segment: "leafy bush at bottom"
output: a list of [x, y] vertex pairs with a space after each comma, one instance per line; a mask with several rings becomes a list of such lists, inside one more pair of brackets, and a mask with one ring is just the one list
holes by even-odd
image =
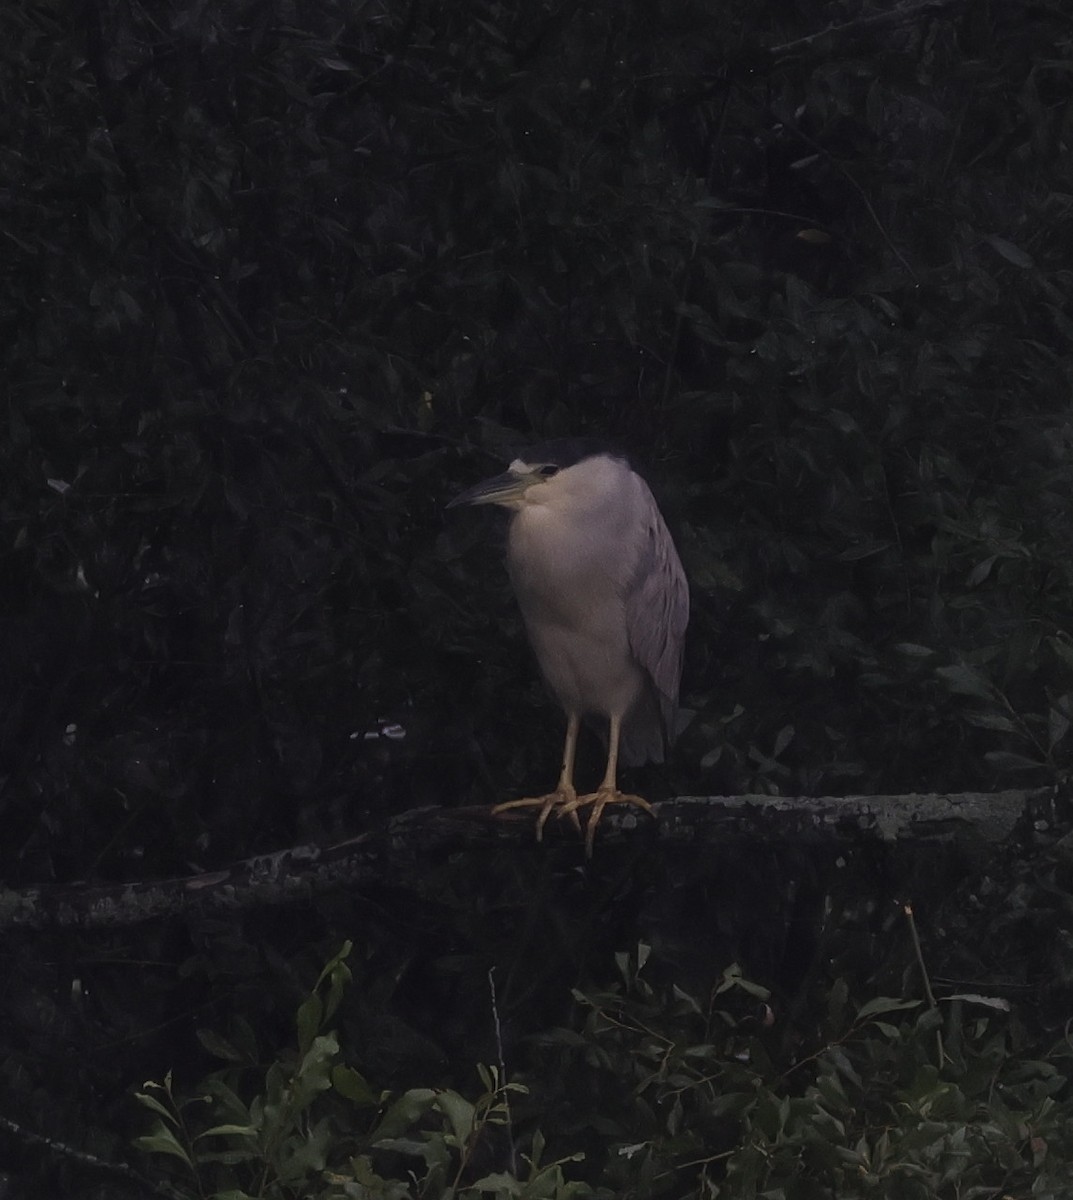
[[729, 967], [704, 1004], [673, 985], [657, 988], [644, 978], [648, 947], [617, 956], [620, 979], [604, 992], [575, 992], [581, 1020], [536, 1037], [525, 1085], [505, 1081], [498, 1070], [478, 1067], [482, 1090], [474, 1100], [442, 1087], [378, 1092], [344, 1059], [330, 1023], [348, 983], [347, 946], [328, 964], [297, 1015], [297, 1045], [269, 1066], [260, 1089], [247, 1100], [240, 1094], [256, 1060], [251, 1030], [241, 1022], [231, 1041], [205, 1033], [202, 1042], [231, 1065], [207, 1078], [194, 1096], [176, 1097], [169, 1078], [137, 1094], [156, 1117], [152, 1132], [136, 1141], [140, 1149], [181, 1161], [187, 1174], [184, 1194], [228, 1200], [250, 1197], [391, 1200], [480, 1196], [529, 1198], [702, 1197], [784, 1200], [975, 1200], [1027, 1197], [1066, 1200], [1073, 1175], [1073, 1108], [1067, 1074], [1072, 1055], [1068, 1039], [1035, 1057], [1004, 1001], [981, 995], [955, 995], [938, 1003], [878, 997], [852, 1009], [840, 983], [833, 987], [818, 1046], [785, 1051], [788, 1038], [767, 1002], [767, 993]]

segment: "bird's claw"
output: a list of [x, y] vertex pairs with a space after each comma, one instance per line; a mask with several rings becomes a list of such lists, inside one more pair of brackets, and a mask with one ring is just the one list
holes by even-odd
[[492, 808], [492, 815], [515, 809], [530, 807], [540, 809], [536, 822], [536, 841], [542, 841], [544, 826], [553, 811], [557, 818], [569, 817], [577, 831], [581, 832], [581, 823], [578, 813], [581, 808], [591, 806], [592, 810], [585, 825], [585, 858], [592, 858], [596, 830], [605, 809], [609, 804], [628, 804], [642, 809], [650, 814], [654, 811], [648, 801], [639, 796], [621, 792], [614, 788], [600, 788], [595, 792], [579, 796], [574, 790], [561, 789], [541, 797], [523, 798], [498, 804]]
[[569, 815], [577, 819], [577, 810], [582, 807], [591, 805], [592, 809], [585, 827], [585, 858], [592, 858], [596, 830], [605, 809], [609, 804], [628, 804], [641, 808], [650, 814], [654, 813], [652, 807], [643, 797], [621, 792], [616, 788], [606, 788], [602, 787], [595, 792], [577, 797], [569, 804], [564, 807], [561, 815]]
[[536, 841], [542, 841], [544, 827], [550, 815], [555, 811], [556, 817], [569, 816], [576, 830], [581, 831], [581, 824], [576, 812], [578, 797], [573, 789], [560, 789], [541, 797], [523, 798], [499, 804], [493, 807], [492, 814], [497, 815], [502, 812], [518, 808], [533, 807], [540, 808], [536, 823]]

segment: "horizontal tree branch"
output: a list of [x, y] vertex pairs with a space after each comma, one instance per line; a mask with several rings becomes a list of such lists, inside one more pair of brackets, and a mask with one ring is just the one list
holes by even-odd
[[[221, 870], [186, 877], [103, 886], [82, 885], [0, 891], [0, 929], [93, 928], [123, 926], [193, 910], [203, 913], [302, 902], [328, 890], [404, 880], [427, 856], [533, 838], [531, 810], [494, 815], [490, 806], [453, 809], [425, 808], [407, 811], [377, 830], [331, 846], [304, 845], [253, 857]], [[953, 843], [968, 854], [985, 854], [1015, 842], [1031, 846], [1033, 832], [1055, 828], [1054, 793], [1050, 788], [980, 793], [829, 797], [736, 796], [685, 797], [656, 804], [654, 819], [634, 808], [607, 810], [597, 835], [596, 856], [607, 845], [638, 838], [653, 846], [743, 843], [858, 846], [870, 843], [938, 846]], [[582, 857], [582, 841], [570, 826], [551, 822], [546, 832], [545, 852]]]

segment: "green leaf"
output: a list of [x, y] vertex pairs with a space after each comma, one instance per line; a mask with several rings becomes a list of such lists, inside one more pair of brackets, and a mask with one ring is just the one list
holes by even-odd
[[1071, 725], [1070, 714], [1070, 703], [1073, 698], [1068, 693], [1060, 697], [1048, 710], [1048, 747], [1052, 750], [1063, 740], [1069, 731]]
[[135, 1092], [135, 1097], [142, 1105], [161, 1115], [166, 1120], [173, 1125], [177, 1125], [178, 1121], [175, 1113], [164, 1105], [154, 1097], [142, 1092]]
[[245, 1061], [245, 1057], [228, 1041], [211, 1030], [205, 1029], [196, 1029], [197, 1038], [204, 1048], [211, 1054], [226, 1061], [235, 1062]]
[[834, 1065], [840, 1074], [849, 1080], [855, 1087], [860, 1088], [862, 1084], [860, 1076], [856, 1069], [851, 1062], [845, 1050], [840, 1045], [830, 1045], [825, 1052], [825, 1055]]
[[858, 1020], [864, 1019], [892, 1012], [903, 1011], [919, 1008], [922, 1001], [885, 997], [876, 997], [862, 1005], [856, 1015]]
[[399, 1137], [410, 1129], [435, 1103], [437, 1094], [433, 1089], [423, 1088], [415, 1088], [406, 1092], [389, 1107], [370, 1135], [370, 1140], [374, 1144], [386, 1139]]
[[347, 940], [322, 972], [318, 980], [317, 989], [319, 990], [327, 977], [329, 985], [320, 1024], [330, 1020], [337, 1010], [347, 985], [352, 979], [351, 971], [345, 960], [349, 956], [352, 946]]
[[495, 1173], [483, 1177], [469, 1186], [481, 1193], [495, 1193], [510, 1196], [517, 1196], [522, 1194], [524, 1186], [512, 1176], [502, 1173]]
[[1000, 732], [1013, 733], [1019, 732], [1016, 725], [1007, 717], [1000, 713], [994, 712], [972, 712], [964, 714], [964, 718], [968, 724]]
[[958, 993], [940, 997], [941, 1002], [963, 1001], [963, 1002], [994, 1009], [1004, 1012], [1010, 1012], [1012, 1007], [1009, 1001], [1000, 997], [991, 997], [973, 993]]
[[376, 1106], [379, 1102], [379, 1097], [375, 1094], [363, 1075], [354, 1069], [344, 1064], [336, 1064], [331, 1070], [331, 1082], [336, 1091], [350, 1101], [363, 1107]]
[[1073, 646], [1067, 641], [1065, 637], [1053, 637], [1048, 639], [1048, 643], [1057, 656], [1069, 667], [1073, 669]]
[[134, 1144], [137, 1148], [147, 1152], [165, 1154], [178, 1158], [189, 1168], [193, 1170], [193, 1164], [187, 1152], [169, 1128], [158, 1122], [154, 1127], [151, 1134], [134, 1138]]
[[847, 434], [860, 432], [860, 427], [858, 423], [850, 414], [838, 409], [831, 409], [825, 414], [827, 421], [833, 425], [838, 431]]
[[443, 1091], [436, 1094], [435, 1105], [448, 1119], [455, 1138], [460, 1146], [464, 1146], [474, 1131], [475, 1106], [453, 1091]]
[[248, 1124], [244, 1125], [236, 1124], [222, 1124], [205, 1129], [194, 1139], [212, 1136], [230, 1136], [257, 1137], [259, 1133], [259, 1126]]
[[952, 693], [968, 695], [987, 700], [994, 700], [994, 689], [988, 680], [978, 672], [964, 664], [954, 665], [936, 668], [936, 673]]
[[539, 1128], [533, 1131], [530, 1152], [528, 1159], [531, 1166], [534, 1170], [538, 1169], [544, 1152], [545, 1144], [545, 1139], [542, 1132]]
[[1030, 771], [1039, 770], [1045, 763], [1009, 751], [989, 751], [984, 755], [985, 761], [997, 768], [1012, 771]]
[[350, 955], [352, 951], [352, 944], [351, 940], [345, 940], [338, 951], [328, 962], [321, 971], [314, 989], [319, 987], [333, 975], [340, 966], [346, 966], [345, 961]]
[[908, 657], [921, 658], [932, 657], [936, 652], [930, 647], [913, 643], [904, 642], [895, 644], [894, 649], [898, 652]]
[[300, 1006], [297, 1012], [296, 1021], [299, 1047], [303, 1054], [308, 1051], [321, 1027], [323, 1016], [323, 1006], [319, 995], [314, 992], [307, 997]]
[[334, 1060], [339, 1054], [339, 1045], [336, 1036], [330, 1033], [316, 1037], [308, 1050], [299, 1062], [294, 1072], [294, 1084], [292, 1093], [295, 1103], [304, 1106], [311, 1102], [316, 1094], [332, 1087], [331, 1070]]
[[1024, 251], [1017, 246], [1003, 238], [991, 235], [984, 238], [1002, 257], [1012, 264], [1024, 269], [1029, 269], [1035, 266], [1034, 260]]
[[977, 586], [987, 578], [999, 556], [997, 555], [992, 555], [976, 564], [969, 573], [966, 579], [966, 586], [971, 587]]

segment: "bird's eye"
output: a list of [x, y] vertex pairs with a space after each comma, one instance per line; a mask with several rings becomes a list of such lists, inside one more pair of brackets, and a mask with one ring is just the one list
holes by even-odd
[[547, 464], [539, 467], [537, 473], [544, 478], [548, 478], [552, 477], [558, 473], [560, 468], [558, 466], [551, 464]]

